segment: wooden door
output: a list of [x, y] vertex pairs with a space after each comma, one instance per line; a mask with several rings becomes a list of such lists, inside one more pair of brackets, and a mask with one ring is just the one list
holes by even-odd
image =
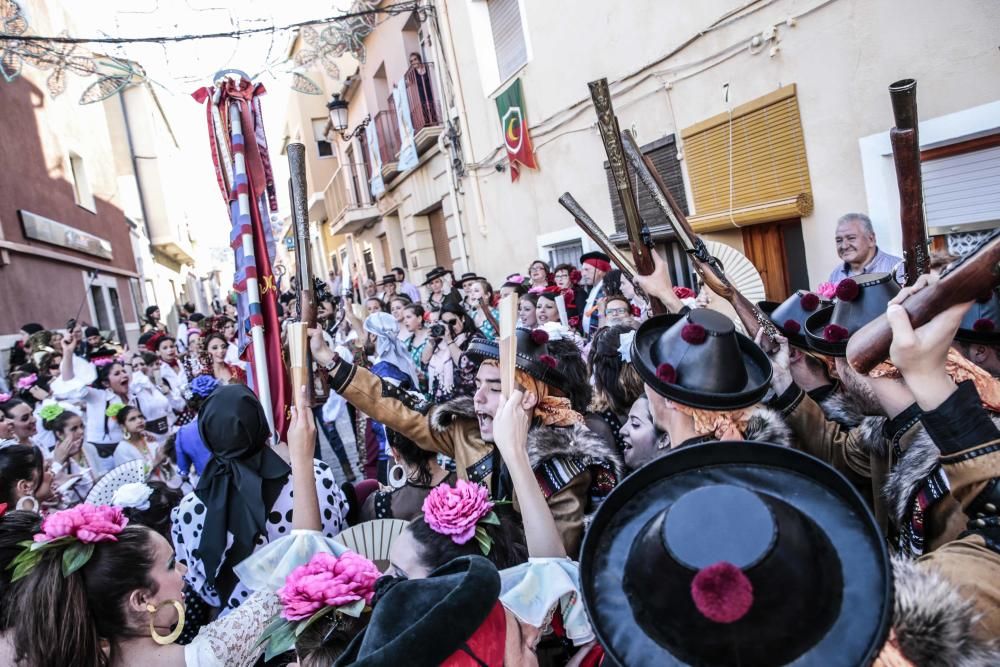
[[446, 223], [442, 208], [438, 208], [428, 213], [429, 224], [436, 261], [436, 265], [441, 266], [449, 271], [453, 268], [453, 259], [450, 250], [450, 245]]
[[761, 275], [768, 300], [782, 302], [789, 296], [790, 291], [787, 270], [786, 250], [781, 225], [777, 223], [764, 223], [742, 228], [744, 252]]

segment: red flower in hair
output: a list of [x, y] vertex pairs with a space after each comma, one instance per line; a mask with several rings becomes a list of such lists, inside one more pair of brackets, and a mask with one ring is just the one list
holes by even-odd
[[530, 332], [530, 337], [533, 343], [537, 345], [542, 345], [546, 344], [549, 340], [549, 335], [545, 330], [541, 329], [535, 329]]
[[167, 337], [163, 332], [158, 332], [153, 335], [146, 341], [146, 345], [147, 349], [151, 352], [157, 352], [160, 341]]
[[656, 370], [656, 377], [661, 381], [668, 384], [675, 384], [677, 377], [676, 369], [668, 363], [661, 363]]
[[631, 305], [630, 309], [633, 317], [640, 317], [642, 312], [640, 308], [639, 307], [635, 305]]
[[578, 284], [582, 279], [582, 275], [581, 271], [577, 269], [572, 269], [569, 275], [570, 281], [574, 284]]
[[995, 323], [990, 318], [980, 318], [975, 321], [972, 327], [973, 332], [988, 333], [995, 331]]
[[580, 322], [580, 318], [577, 316], [573, 316], [568, 318], [568, 323], [570, 327], [575, 328], [579, 326]]
[[681, 339], [692, 345], [699, 345], [705, 342], [707, 335], [705, 328], [701, 325], [694, 323], [688, 323], [682, 327], [681, 334]]
[[857, 282], [850, 278], [845, 278], [838, 283], [836, 290], [836, 296], [839, 300], [849, 302], [857, 298], [860, 292], [860, 288]]
[[422, 319], [424, 322], [430, 322], [431, 320], [432, 315], [430, 311], [425, 311], [423, 316]]
[[555, 368], [557, 364], [556, 359], [550, 355], [544, 354], [539, 357], [539, 361], [543, 364], [551, 368]]
[[561, 289], [557, 286], [550, 284], [542, 290], [541, 294], [548, 294], [557, 295], [561, 293]]
[[575, 306], [575, 294], [573, 290], [569, 289], [563, 289], [562, 293], [566, 307], [569, 308]]
[[849, 337], [849, 333], [847, 329], [837, 324], [828, 324], [823, 331], [823, 337], [827, 342], [836, 343], [846, 341]]
[[812, 311], [816, 309], [820, 302], [819, 298], [815, 293], [808, 292], [800, 297], [800, 306], [807, 311]]
[[675, 295], [678, 299], [695, 298], [696, 296], [695, 292], [691, 289], [687, 287], [681, 286], [676, 286], [672, 288]]
[[801, 327], [799, 323], [792, 319], [790, 319], [785, 321], [782, 327], [787, 333], [797, 334], [801, 331]]

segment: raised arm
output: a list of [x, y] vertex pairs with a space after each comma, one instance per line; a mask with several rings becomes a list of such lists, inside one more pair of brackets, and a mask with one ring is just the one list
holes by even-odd
[[518, 389], [498, 408], [494, 423], [494, 435], [496, 444], [508, 468], [520, 509], [529, 556], [534, 558], [555, 557], [567, 557], [564, 543], [546, 499], [540, 489], [530, 462], [527, 450], [527, 438], [532, 416], [529, 411], [537, 399], [533, 394], [526, 394]]
[[62, 358], [60, 366], [60, 371], [61, 379], [65, 381], [72, 381], [75, 376], [73, 365], [73, 360], [77, 343], [77, 337], [79, 333], [79, 327], [76, 327], [64, 337], [61, 342], [62, 348]]
[[316, 430], [312, 411], [306, 403], [306, 388], [302, 386], [296, 394], [295, 404], [291, 409], [291, 422], [287, 432], [287, 438], [292, 472], [293, 494], [293, 529], [322, 531], [322, 525], [316, 485], [313, 458]]

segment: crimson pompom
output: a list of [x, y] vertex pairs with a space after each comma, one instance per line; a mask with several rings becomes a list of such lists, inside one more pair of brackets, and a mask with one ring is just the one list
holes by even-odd
[[642, 312], [640, 308], [639, 307], [635, 305], [631, 305], [630, 309], [633, 317], [640, 317]]
[[530, 332], [530, 337], [533, 343], [537, 345], [542, 345], [546, 344], [549, 340], [549, 335], [545, 330], [541, 329], [535, 329]]
[[571, 316], [568, 320], [569, 327], [576, 328], [580, 325], [580, 320], [579, 316]]
[[694, 323], [688, 323], [683, 326], [681, 332], [681, 339], [692, 345], [699, 345], [705, 342], [707, 335], [705, 328], [701, 325]]
[[860, 292], [860, 288], [857, 282], [849, 278], [845, 278], [839, 282], [836, 288], [836, 296], [839, 300], [849, 302], [857, 298]]
[[673, 384], [676, 382], [677, 376], [675, 368], [668, 363], [661, 363], [656, 370], [656, 377], [661, 381], [668, 384]]
[[557, 295], [561, 293], [561, 289], [557, 286], [552, 284], [550, 284], [544, 288], [541, 293], [544, 294], [548, 294]]
[[544, 354], [539, 357], [539, 361], [543, 364], [551, 368], [555, 368], [557, 364], [556, 359], [550, 355]]
[[752, 606], [754, 598], [752, 583], [739, 567], [725, 561], [721, 561], [699, 571], [692, 580], [691, 587], [692, 600], [700, 613], [706, 618], [716, 623], [725, 624], [736, 622], [745, 616]]
[[995, 323], [990, 318], [980, 318], [975, 321], [972, 327], [973, 332], [988, 333], [995, 331]]
[[836, 343], [846, 341], [849, 337], [849, 333], [847, 329], [837, 324], [828, 324], [823, 331], [823, 337], [827, 342]]
[[790, 319], [785, 321], [782, 327], [787, 333], [798, 334], [801, 330], [801, 326], [796, 320]]
[[800, 297], [800, 306], [807, 311], [812, 311], [816, 309], [820, 302], [819, 298], [815, 293], [808, 292]]
[[582, 275], [581, 271], [577, 269], [574, 269], [570, 272], [569, 277], [570, 281], [574, 284], [578, 284], [582, 279]]
[[675, 295], [678, 299], [695, 298], [696, 296], [695, 292], [690, 288], [682, 286], [676, 286], [672, 288]]

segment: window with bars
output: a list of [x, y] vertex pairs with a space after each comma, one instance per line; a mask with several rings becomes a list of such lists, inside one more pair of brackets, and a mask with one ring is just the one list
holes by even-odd
[[583, 249], [582, 240], [578, 238], [572, 240], [550, 245], [545, 248], [548, 254], [548, 263], [551, 269], [563, 263], [577, 266], [583, 253]]
[[522, 21], [519, 0], [487, 0], [487, 4], [498, 68], [500, 81], [504, 81], [511, 76], [527, 62], [527, 46]]
[[324, 118], [311, 119], [313, 133], [316, 144], [318, 157], [322, 158], [335, 157], [335, 152], [334, 145], [328, 138], [326, 134], [326, 130], [329, 120]]

